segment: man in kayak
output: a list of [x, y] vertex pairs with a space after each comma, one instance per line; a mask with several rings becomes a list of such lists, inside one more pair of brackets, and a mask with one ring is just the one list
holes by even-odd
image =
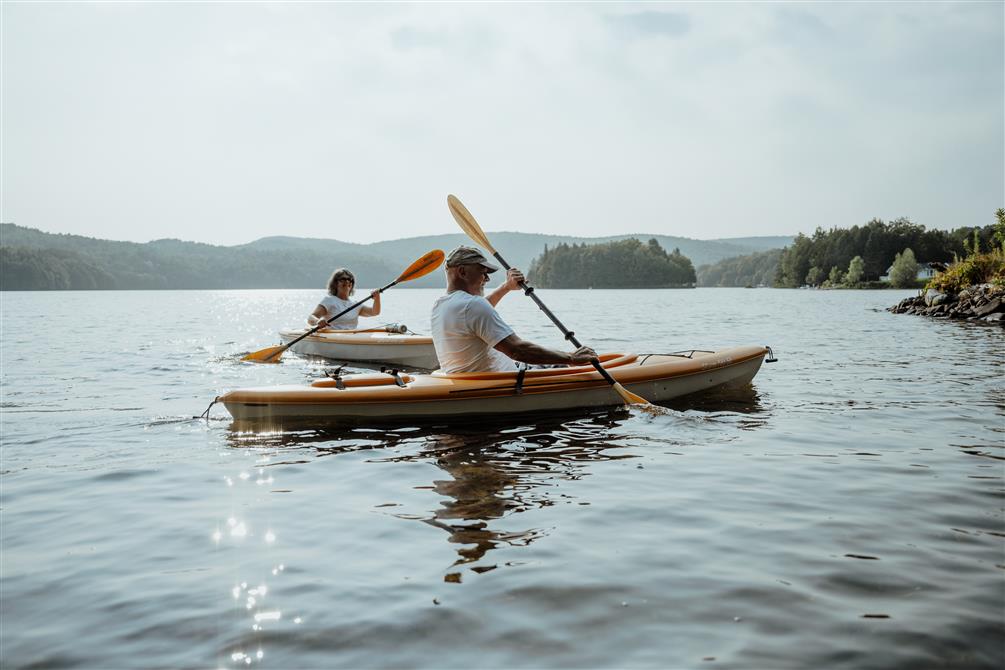
[[451, 251], [446, 258], [447, 294], [437, 299], [432, 308], [431, 321], [432, 338], [441, 370], [446, 373], [500, 371], [516, 371], [515, 361], [531, 364], [563, 364], [570, 365], [587, 364], [598, 355], [594, 350], [584, 346], [573, 352], [553, 350], [519, 338], [494, 308], [505, 294], [520, 289], [519, 284], [525, 279], [518, 269], [510, 269], [505, 282], [485, 298], [484, 288], [491, 274], [499, 270], [477, 248], [461, 246]]

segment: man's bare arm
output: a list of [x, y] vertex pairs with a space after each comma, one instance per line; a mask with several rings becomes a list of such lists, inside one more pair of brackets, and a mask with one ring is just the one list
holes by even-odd
[[515, 334], [511, 334], [498, 343], [494, 348], [512, 359], [529, 364], [565, 364], [569, 365], [586, 364], [597, 357], [596, 351], [588, 347], [582, 347], [573, 352], [566, 352], [548, 349], [529, 341], [524, 340]]
[[524, 276], [521, 271], [515, 268], [511, 268], [507, 273], [507, 278], [505, 282], [497, 288], [489, 295], [486, 298], [493, 307], [496, 306], [503, 296], [511, 291], [520, 289], [519, 283], [525, 280]]

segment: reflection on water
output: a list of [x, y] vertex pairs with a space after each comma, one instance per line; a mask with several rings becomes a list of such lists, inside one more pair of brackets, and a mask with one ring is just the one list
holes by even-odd
[[662, 403], [666, 407], [679, 411], [691, 410], [710, 413], [723, 412], [728, 412], [751, 415], [766, 413], [767, 409], [762, 404], [761, 398], [753, 383], [740, 387], [712, 389], [706, 392], [678, 398]]
[[[472, 572], [481, 573], [495, 569], [498, 565], [486, 563], [475, 566], [489, 551], [502, 544], [509, 546], [526, 546], [548, 534], [546, 529], [514, 527], [514, 515], [533, 507], [544, 507], [555, 503], [550, 494], [548, 483], [555, 479], [581, 479], [584, 462], [628, 458], [630, 454], [622, 454], [608, 444], [610, 429], [618, 425], [623, 412], [611, 412], [558, 424], [534, 424], [485, 433], [476, 431], [429, 435], [429, 447], [416, 454], [402, 457], [395, 460], [431, 459], [452, 478], [433, 481], [433, 491], [448, 499], [424, 522], [448, 533], [448, 542], [460, 545], [454, 566], [469, 565]], [[443, 578], [449, 582], [461, 582], [461, 572], [450, 572]]]
[[453, 426], [435, 424], [384, 429], [330, 426], [296, 429], [261, 429], [261, 425], [232, 422], [226, 441], [234, 448], [267, 450], [271, 456], [268, 466], [308, 463], [313, 458], [371, 450], [378, 452], [372, 462], [389, 463], [433, 463], [450, 477], [434, 480], [425, 488], [446, 499], [428, 514], [393, 514], [398, 518], [416, 520], [447, 533], [447, 542], [457, 546], [458, 557], [444, 577], [445, 582], [461, 582], [462, 574], [454, 569], [462, 565], [474, 573], [485, 573], [500, 566], [482, 559], [498, 546], [527, 546], [549, 534], [550, 529], [522, 527], [516, 515], [529, 509], [546, 507], [560, 502], [571, 502], [570, 493], [554, 493], [555, 480], [576, 481], [586, 476], [586, 466], [592, 462], [637, 458], [636, 449], [658, 444], [679, 446], [680, 442], [663, 433], [683, 433], [724, 420], [746, 431], [762, 427], [770, 416], [755, 389], [750, 385], [742, 388], [722, 389], [675, 400], [669, 416], [639, 419], [625, 407], [580, 412], [556, 417], [529, 417], [514, 425], [514, 419]]
[[[240, 632], [226, 646], [226, 655], [230, 662], [238, 667], [262, 663], [265, 657], [265, 636], [279, 627], [291, 625], [298, 627], [304, 622], [301, 616], [293, 614], [274, 598], [274, 583], [283, 577], [287, 567], [284, 563], [274, 561], [263, 570], [260, 565], [243, 565], [234, 569], [228, 593]], [[232, 494], [230, 507], [211, 535], [212, 542], [218, 548], [225, 546], [252, 557], [264, 550], [267, 556], [277, 540], [276, 531], [267, 518], [248, 514], [244, 509], [247, 505], [247, 499], [260, 497], [263, 492], [280, 493], [284, 491], [278, 487], [271, 467], [278, 464], [271, 453], [264, 453], [255, 459], [253, 467], [243, 466], [231, 475], [223, 476], [223, 484]], [[227, 589], [221, 587], [221, 596]], [[274, 436], [265, 435], [266, 441]], [[243, 442], [248, 436], [240, 436]]]
[[[519, 559], [493, 560], [494, 549], [529, 547], [557, 530], [521, 522], [522, 513], [559, 504], [591, 505], [558, 482], [576, 482], [589, 476], [591, 463], [635, 459], [656, 446], [679, 448], [700, 440], [703, 431], [718, 431], [727, 424], [749, 431], [764, 425], [770, 416], [753, 387], [712, 391], [675, 401], [666, 416], [648, 417], [624, 407], [460, 425], [430, 424], [380, 428], [330, 425], [315, 427], [265, 429], [259, 424], [231, 423], [225, 441], [232, 449], [260, 451], [254, 471], [243, 471], [227, 479], [227, 485], [254, 484], [275, 492], [286, 492], [270, 473], [278, 466], [305, 465], [319, 458], [372, 451], [368, 464], [432, 464], [446, 475], [410, 488], [422, 489], [438, 496], [437, 506], [414, 512], [392, 511], [401, 503], [389, 502], [378, 505], [383, 513], [442, 532], [457, 556], [439, 572], [441, 583], [462, 584], [478, 575], [521, 565]], [[248, 617], [249, 632], [235, 637], [228, 649], [233, 664], [246, 665], [263, 661], [266, 635], [278, 633], [273, 627], [303, 624], [303, 616], [288, 617], [272, 596], [270, 581], [281, 577], [284, 565], [279, 563], [268, 576], [243, 577], [228, 588], [240, 608], [239, 617]], [[215, 541], [275, 543], [277, 528], [256, 528], [248, 521], [231, 515], [213, 536]], [[314, 537], [295, 538], [285, 531], [282, 539], [287, 546], [317, 541]]]

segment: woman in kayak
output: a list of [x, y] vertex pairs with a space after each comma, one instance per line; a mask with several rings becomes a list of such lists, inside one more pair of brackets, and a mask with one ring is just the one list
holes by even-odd
[[354, 293], [355, 278], [352, 272], [345, 268], [338, 268], [333, 273], [328, 282], [328, 293], [321, 301], [307, 319], [308, 326], [313, 327], [317, 326], [326, 327], [337, 330], [352, 330], [357, 328], [359, 316], [369, 317], [379, 315], [381, 311], [380, 290], [375, 290], [370, 293], [373, 299], [372, 306], [359, 306], [344, 314], [333, 321], [328, 320], [347, 309], [353, 304], [349, 298]]

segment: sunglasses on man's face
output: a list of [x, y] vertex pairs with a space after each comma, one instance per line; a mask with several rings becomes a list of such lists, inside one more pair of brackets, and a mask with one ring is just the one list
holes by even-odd
[[354, 280], [353, 279], [345, 278], [340, 278], [336, 281], [339, 283], [343, 283], [354, 284]]
[[488, 278], [490, 274], [489, 270], [483, 266], [474, 264], [469, 264], [462, 266], [467, 271], [472, 271], [479, 274], [485, 278]]

